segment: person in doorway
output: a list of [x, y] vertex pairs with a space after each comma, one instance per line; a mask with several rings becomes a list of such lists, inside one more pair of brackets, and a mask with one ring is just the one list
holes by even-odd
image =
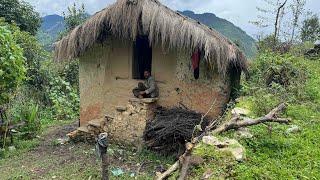
[[159, 90], [156, 83], [154, 78], [151, 76], [150, 71], [146, 70], [144, 73], [145, 82], [143, 84], [142, 82], [138, 83], [138, 87], [134, 89], [133, 88], [133, 93], [135, 97], [140, 98], [157, 98], [159, 95]]

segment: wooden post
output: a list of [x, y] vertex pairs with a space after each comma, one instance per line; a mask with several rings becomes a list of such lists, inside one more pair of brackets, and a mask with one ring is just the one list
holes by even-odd
[[100, 152], [100, 156], [102, 161], [101, 165], [102, 173], [101, 171], [102, 176], [102, 180], [109, 180], [108, 171], [109, 164], [107, 152], [108, 144], [108, 134], [106, 133], [101, 133], [98, 137], [98, 139], [97, 144]]

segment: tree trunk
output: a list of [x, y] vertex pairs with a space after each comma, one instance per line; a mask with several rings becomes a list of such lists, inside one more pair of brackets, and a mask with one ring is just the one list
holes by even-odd
[[274, 47], [272, 48], [275, 48], [277, 40], [278, 40], [278, 32], [280, 31], [280, 27], [277, 25], [279, 25], [279, 21], [281, 10], [283, 9], [287, 2], [287, 0], [285, 0], [284, 3], [279, 6], [277, 10], [276, 18], [274, 26], [274, 41], [273, 39], [274, 43], [273, 45]]

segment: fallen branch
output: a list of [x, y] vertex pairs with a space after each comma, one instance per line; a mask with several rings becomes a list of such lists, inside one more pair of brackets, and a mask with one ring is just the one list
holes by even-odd
[[178, 161], [176, 161], [168, 170], [161, 174], [157, 175], [157, 180], [161, 180], [164, 179], [169, 176], [174, 172], [180, 167], [180, 162]]
[[[163, 173], [158, 175], [156, 179], [158, 180], [162, 180], [166, 178], [181, 167], [181, 171], [180, 175], [179, 180], [184, 180], [187, 174], [187, 172], [189, 165], [189, 159], [195, 146], [202, 138], [204, 136], [210, 132], [214, 135], [220, 134], [227, 131], [232, 130], [236, 130], [240, 128], [271, 122], [274, 122], [282, 124], [287, 124], [291, 122], [291, 120], [290, 119], [280, 118], [277, 117], [278, 113], [282, 112], [286, 107], [287, 106], [283, 103], [277, 107], [264, 116], [256, 119], [247, 118], [243, 119], [239, 114], [235, 114], [230, 121], [227, 122], [223, 124], [216, 128], [215, 127], [215, 121], [208, 126], [207, 126], [205, 130], [200, 136], [193, 138], [190, 142], [186, 144], [186, 150], [183, 155], [180, 156], [179, 160], [174, 163], [168, 170]], [[211, 129], [215, 128], [213, 131]]]
[[277, 113], [282, 112], [286, 107], [285, 103], [281, 104], [269, 113], [263, 117], [262, 117], [255, 119], [248, 118], [242, 119], [239, 115], [235, 115], [231, 120], [231, 121], [225, 123], [214, 130], [213, 129], [212, 134], [219, 134], [221, 133], [232, 129], [237, 130], [237, 129], [246, 127], [260, 124], [270, 122], [274, 122], [282, 124], [289, 124], [291, 120], [289, 119], [279, 118], [277, 117]]

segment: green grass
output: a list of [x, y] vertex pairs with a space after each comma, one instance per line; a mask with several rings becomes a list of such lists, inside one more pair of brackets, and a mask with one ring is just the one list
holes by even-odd
[[[48, 153], [51, 151], [29, 153], [25, 152], [24, 155], [7, 157], [4, 159], [0, 160], [0, 167], [1, 179], [70, 179], [74, 180], [91, 179], [101, 179], [101, 161], [96, 156], [92, 145], [82, 143], [67, 146], [70, 148], [73, 147], [67, 155], [62, 153], [55, 154], [60, 151], [54, 148], [54, 147], [58, 148], [57, 145], [50, 145], [46, 148], [52, 149], [52, 153]], [[145, 150], [139, 153], [126, 149], [116, 145], [111, 145], [108, 152], [109, 156], [113, 157], [109, 169], [109, 173], [110, 179], [142, 179], [140, 180], [148, 179], [152, 180], [154, 176], [154, 167], [161, 165], [172, 164], [173, 159], [159, 156], [149, 151]], [[124, 173], [118, 176], [113, 176], [112, 171], [119, 168], [123, 170]], [[137, 168], [143, 163], [146, 163], [139, 173], [136, 172]], [[120, 157], [120, 159], [114, 159]]]
[[[251, 127], [250, 129], [256, 137], [250, 140], [242, 140], [241, 143], [246, 146], [248, 160], [243, 163], [239, 163], [235, 168], [235, 174], [238, 179], [320, 179], [320, 102], [320, 61], [314, 61], [299, 59], [307, 68], [309, 72], [309, 77], [306, 82], [306, 87], [304, 91], [312, 98], [295, 103], [289, 104], [286, 113], [287, 116], [293, 119], [293, 125], [297, 125], [303, 130], [299, 133], [295, 134], [286, 134], [285, 130], [289, 127], [281, 125], [274, 125], [272, 134], [270, 135], [264, 126]], [[247, 108], [251, 108], [255, 104], [251, 102], [253, 97], [249, 97], [238, 105]]]
[[223, 179], [232, 176], [233, 172], [232, 168], [233, 169], [236, 163], [235, 159], [233, 157], [230, 152], [226, 152], [216, 151], [215, 147], [209, 145], [203, 144], [199, 144], [195, 149], [193, 153], [194, 155], [199, 156], [203, 158], [205, 162], [201, 165], [193, 168], [192, 167], [191, 174], [192, 179], [200, 179], [205, 172], [209, 171], [213, 172], [212, 173], [212, 177]]
[[[246, 149], [246, 160], [243, 162], [236, 162], [225, 155], [217, 154], [214, 148], [202, 144], [195, 152], [206, 159], [205, 164], [191, 169], [193, 179], [201, 179], [204, 173], [210, 168], [213, 172], [212, 179], [226, 178], [235, 179], [320, 179], [320, 59], [316, 61], [312, 61], [295, 57], [294, 63], [298, 64], [297, 67], [303, 67], [307, 69], [308, 75], [304, 88], [297, 91], [299, 93], [285, 99], [289, 100], [287, 109], [283, 115], [292, 119], [292, 125], [298, 125], [302, 131], [297, 133], [287, 134], [286, 131], [290, 126], [277, 124], [272, 125], [273, 129], [270, 133], [265, 125], [254, 126], [249, 128], [254, 137], [251, 139], [239, 139], [239, 141]], [[262, 93], [257, 93], [249, 94], [240, 98], [236, 106], [250, 110], [249, 116], [254, 118], [260, 116], [281, 101], [278, 97], [273, 97], [272, 93], [264, 93], [268, 91], [262, 89]], [[235, 138], [233, 130], [222, 135], [231, 138]], [[253, 83], [249, 86], [255, 85], [257, 90], [259, 90], [259, 85]]]

